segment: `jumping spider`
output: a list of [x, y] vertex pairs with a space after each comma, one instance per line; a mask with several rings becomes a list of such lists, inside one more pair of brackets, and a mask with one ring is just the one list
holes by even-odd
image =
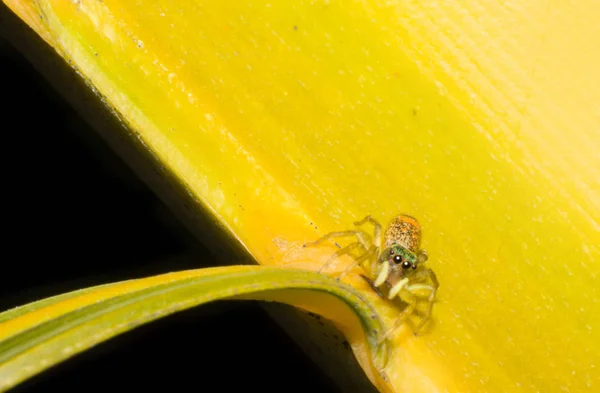
[[[417, 219], [407, 215], [399, 215], [391, 221], [382, 237], [382, 225], [369, 215], [362, 220], [354, 223], [357, 227], [370, 222], [374, 227], [373, 237], [363, 230], [352, 230], [330, 233], [311, 243], [307, 243], [306, 246], [315, 246], [329, 239], [340, 237], [356, 236], [356, 241], [336, 251], [318, 271], [321, 272], [336, 259], [344, 255], [349, 255], [354, 259], [354, 263], [347, 267], [337, 278], [339, 280], [355, 267], [360, 264], [369, 276], [361, 275], [377, 293], [380, 297], [385, 298], [379, 287], [381, 286], [389, 299], [399, 298], [404, 307], [393, 327], [381, 337], [380, 342], [388, 337], [393, 331], [403, 323], [407, 323], [415, 335], [431, 318], [432, 309], [439, 283], [434, 272], [423, 265], [428, 259], [425, 249], [419, 249], [421, 238], [421, 229]], [[428, 303], [423, 315], [416, 308], [419, 300], [423, 300]], [[414, 314], [421, 316], [421, 322], [415, 327], [409, 317]], [[357, 251], [362, 253], [355, 255]]]

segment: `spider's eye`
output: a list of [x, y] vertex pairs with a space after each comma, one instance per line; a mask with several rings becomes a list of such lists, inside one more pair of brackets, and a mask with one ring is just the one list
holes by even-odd
[[408, 269], [412, 266], [413, 266], [410, 262], [406, 261], [405, 260], [402, 264], [402, 268], [404, 269]]
[[394, 263], [398, 264], [402, 262], [402, 257], [399, 255], [395, 255], [393, 259]]
[[417, 267], [416, 263], [415, 265], [414, 263], [412, 266], [413, 269], [416, 269]]
[[391, 254], [389, 255], [393, 255], [395, 253], [393, 249], [391, 249], [389, 253]]

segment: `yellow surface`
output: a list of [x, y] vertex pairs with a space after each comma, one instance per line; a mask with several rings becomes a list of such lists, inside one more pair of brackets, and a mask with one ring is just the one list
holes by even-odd
[[[331, 230], [346, 229], [368, 213], [385, 222], [401, 211], [417, 216], [424, 227], [424, 243], [441, 284], [439, 301], [434, 310], [435, 324], [429, 334], [416, 338], [401, 337], [387, 372], [397, 392], [462, 391], [595, 391], [600, 389], [600, 310], [598, 283], [600, 244], [600, 55], [600, 3], [588, 0], [574, 2], [524, 1], [356, 1], [270, 2], [106, 0], [50, 1], [3, 0], [81, 71], [130, 123], [154, 154], [170, 168], [262, 264], [317, 269], [333, 248], [304, 251], [298, 245]], [[378, 302], [381, 312], [391, 321], [394, 309]]]

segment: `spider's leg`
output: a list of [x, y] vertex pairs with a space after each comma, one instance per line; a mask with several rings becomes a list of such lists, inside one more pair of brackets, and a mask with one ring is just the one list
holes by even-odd
[[405, 288], [402, 288], [398, 294], [401, 300], [407, 303], [407, 307], [400, 313], [393, 326], [384, 333], [378, 340], [378, 344], [380, 344], [387, 339], [405, 322], [414, 333], [414, 327], [411, 321], [408, 319], [410, 315], [412, 315], [415, 310], [417, 304], [417, 300], [415, 296]]
[[[439, 287], [439, 283], [435, 274], [432, 269], [423, 269], [417, 272], [417, 274], [413, 277], [411, 285], [412, 287], [412, 283], [420, 283], [430, 281], [431, 285], [422, 284], [425, 289], [430, 289], [429, 301], [432, 302], [435, 298], [435, 296]], [[414, 285], [422, 286], [418, 284]]]
[[374, 244], [379, 247], [381, 246], [381, 237], [382, 227], [380, 223], [369, 215], [363, 219], [354, 223], [357, 227], [358, 226], [362, 225], [368, 222], [372, 224], [374, 227]]
[[423, 263], [427, 262], [428, 258], [428, 255], [426, 250], [425, 249], [421, 249], [418, 253], [417, 258], [418, 256], [418, 261], [419, 263]]
[[[421, 317], [421, 321], [414, 331], [414, 333], [416, 336], [419, 332], [426, 324], [431, 318], [432, 310], [435, 298], [436, 291], [434, 287], [430, 285], [420, 284], [414, 284], [421, 289], [425, 289], [429, 291], [429, 296], [416, 295], [414, 296], [421, 298], [426, 298], [427, 306], [424, 313]], [[415, 289], [413, 285], [406, 288], [410, 291]]]
[[318, 271], [319, 274], [336, 259], [344, 255], [350, 254], [352, 251], [358, 247], [362, 247], [362, 244], [358, 242], [354, 242], [343, 248], [338, 250], [334, 253], [331, 256], [321, 267]]
[[425, 277], [430, 279], [436, 291], [439, 287], [439, 283], [435, 274], [433, 270], [426, 268], [428, 269], [423, 269], [415, 276], [420, 277]]
[[416, 336], [419, 332], [431, 318], [432, 310], [434, 302], [435, 296], [436, 291], [435, 291], [434, 287], [430, 287], [431, 291], [430, 294], [427, 299], [428, 304], [424, 314], [421, 319], [421, 321], [414, 332]]
[[354, 263], [353, 263], [349, 266], [338, 276], [337, 280], [341, 280], [342, 276], [343, 277], [351, 270], [355, 267], [361, 264], [365, 261], [368, 260], [373, 257], [377, 257], [376, 252], [377, 248], [375, 247], [369, 247], [366, 253], [363, 254], [363, 255], [356, 259]]
[[371, 246], [370, 241], [371, 240], [370, 235], [363, 231], [357, 230], [347, 230], [349, 231], [332, 232], [327, 234], [313, 242], [307, 243], [303, 246], [308, 247], [315, 246], [327, 240], [334, 238], [341, 237], [345, 237], [356, 236], [358, 242], [364, 246], [366, 250]]
[[[415, 276], [415, 280], [420, 281], [429, 279], [432, 283], [431, 285], [425, 284], [413, 284], [408, 286], [407, 289], [412, 292], [417, 289], [424, 289], [428, 291], [427, 301], [428, 303], [426, 308], [425, 313], [415, 331], [415, 336], [419, 332], [424, 325], [431, 319], [431, 315], [433, 306], [439, 285], [436, 277], [434, 272], [430, 269], [423, 269]], [[417, 295], [413, 293], [415, 296], [422, 297]]]
[[[411, 284], [406, 286], [406, 289], [412, 293], [418, 300], [425, 300], [428, 306], [426, 310], [422, 311], [416, 308], [413, 313], [421, 319], [425, 318], [429, 319], [430, 318], [433, 302], [429, 301], [431, 293], [434, 289], [431, 285], [425, 284]], [[423, 290], [427, 292], [426, 294], [421, 293]], [[413, 331], [417, 331], [416, 327]], [[420, 325], [419, 329], [422, 327]]]

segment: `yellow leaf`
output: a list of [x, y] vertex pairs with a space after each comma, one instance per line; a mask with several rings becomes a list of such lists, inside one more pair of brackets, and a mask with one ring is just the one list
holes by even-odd
[[[245, 2], [46, 0], [3, 0], [76, 68], [123, 118], [148, 150], [207, 211], [262, 264], [317, 270], [334, 248], [303, 249], [300, 245], [329, 231], [352, 228], [352, 222], [368, 214], [385, 222], [401, 211], [418, 217], [424, 228], [424, 243], [441, 284], [432, 329], [420, 338], [400, 335], [386, 371], [396, 391], [580, 391], [600, 388], [600, 328], [599, 290], [596, 281], [600, 256], [600, 111], [600, 53], [596, 48], [599, 35], [600, 4], [591, 0], [552, 3], [539, 0], [524, 2], [399, 1], [378, 2], [350, 1], [280, 2], [253, 0]], [[363, 283], [351, 276], [349, 282], [366, 292], [388, 325], [398, 310], [375, 297]], [[350, 263], [345, 259], [332, 272]]]

